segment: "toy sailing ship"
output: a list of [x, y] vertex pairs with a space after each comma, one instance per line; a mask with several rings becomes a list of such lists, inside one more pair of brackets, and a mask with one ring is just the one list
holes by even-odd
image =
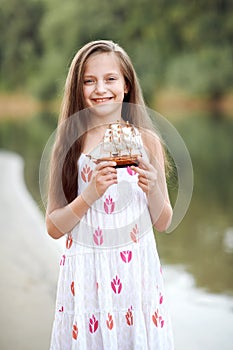
[[96, 163], [103, 161], [116, 161], [116, 167], [125, 167], [133, 165], [138, 165], [137, 156], [141, 156], [142, 142], [141, 135], [138, 129], [128, 122], [126, 124], [122, 124], [119, 122], [115, 123], [111, 123], [106, 130], [105, 133], [102, 147], [104, 156], [100, 158], [96, 159]]

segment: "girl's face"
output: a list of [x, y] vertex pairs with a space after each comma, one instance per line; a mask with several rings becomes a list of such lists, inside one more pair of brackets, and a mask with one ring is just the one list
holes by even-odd
[[84, 74], [83, 95], [84, 93], [85, 106], [93, 108], [99, 106], [101, 111], [102, 107], [118, 102], [122, 103], [124, 98], [124, 94], [128, 92], [124, 77], [122, 73], [120, 68], [120, 64], [117, 56], [113, 53], [98, 53], [88, 58], [85, 68]]

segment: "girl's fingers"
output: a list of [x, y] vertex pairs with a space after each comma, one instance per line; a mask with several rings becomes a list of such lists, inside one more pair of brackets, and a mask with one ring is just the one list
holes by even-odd
[[137, 167], [135, 166], [131, 166], [132, 171], [133, 170], [140, 175], [146, 174], [146, 173], [151, 171], [152, 169], [152, 167], [150, 163], [141, 157], [139, 157], [137, 158], [138, 162], [138, 166]]
[[149, 181], [145, 178], [140, 177], [138, 181], [140, 183], [138, 184], [143, 184], [147, 186], [149, 185]]
[[117, 180], [117, 175], [113, 174], [107, 174], [103, 176], [102, 177], [103, 181], [106, 181]]
[[151, 166], [150, 163], [141, 157], [139, 157], [137, 158], [138, 162], [139, 168], [146, 170], [149, 170]]
[[96, 171], [99, 171], [108, 167], [112, 169], [111, 170], [116, 166], [116, 162], [110, 161], [103, 161], [105, 162], [100, 162], [95, 168]]
[[105, 168], [97, 170], [99, 169], [95, 169], [95, 171], [96, 177], [97, 175], [102, 176], [110, 174], [115, 175], [117, 174], [117, 173], [116, 169], [112, 167], [107, 167]]
[[131, 166], [131, 169], [136, 172], [139, 176], [146, 176], [146, 174], [145, 170], [139, 167], [133, 166]]
[[117, 172], [116, 168], [112, 167], [106, 167], [108, 168], [104, 168], [104, 170], [103, 170], [105, 174], [112, 173], [117, 174]]
[[117, 183], [117, 174], [113, 173], [109, 173], [109, 172], [106, 174], [97, 173], [96, 178], [96, 180], [97, 184], [101, 185], [102, 184], [111, 182], [113, 183]]
[[141, 188], [143, 192], [147, 193], [148, 191], [148, 186], [144, 184], [140, 183], [138, 183], [139, 187]]
[[139, 159], [138, 157], [139, 165], [138, 167], [133, 166], [131, 167], [138, 175], [138, 185], [146, 194], [150, 192], [152, 188], [156, 185], [157, 181], [157, 170], [149, 163], [140, 157]]
[[135, 168], [138, 169], [134, 171], [138, 173], [138, 179], [142, 181], [144, 182], [142, 183], [148, 183], [153, 180], [154, 176], [154, 175], [155, 174], [150, 171], [146, 171], [137, 167]]

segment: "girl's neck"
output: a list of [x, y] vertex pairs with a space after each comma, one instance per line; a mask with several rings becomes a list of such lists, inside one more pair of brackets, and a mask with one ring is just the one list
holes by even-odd
[[121, 116], [122, 104], [120, 103], [115, 103], [113, 104], [107, 104], [102, 106], [98, 106], [92, 110], [90, 110], [91, 121], [91, 125], [95, 127], [96, 126], [107, 125], [111, 123], [115, 123], [123, 120]]
[[82, 148], [82, 152], [86, 154], [90, 153], [93, 150], [101, 143], [104, 137], [105, 132], [107, 125], [100, 125], [91, 128], [88, 130], [85, 136], [84, 143]]

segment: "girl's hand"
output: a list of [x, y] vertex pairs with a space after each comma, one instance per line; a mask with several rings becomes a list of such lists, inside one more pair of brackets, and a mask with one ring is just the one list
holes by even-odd
[[112, 185], [117, 183], [117, 170], [113, 167], [117, 165], [116, 164], [116, 163], [112, 161], [105, 161], [98, 164], [97, 165], [93, 172], [91, 181], [90, 183], [82, 193], [81, 195], [86, 203], [90, 206], [105, 193], [106, 190]]
[[156, 190], [158, 185], [157, 180], [157, 171], [153, 165], [152, 165], [141, 157], [139, 157], [138, 160], [139, 164], [138, 167], [134, 166], [131, 166], [131, 169], [135, 171], [138, 175], [138, 184], [141, 189], [148, 195], [152, 193]]

